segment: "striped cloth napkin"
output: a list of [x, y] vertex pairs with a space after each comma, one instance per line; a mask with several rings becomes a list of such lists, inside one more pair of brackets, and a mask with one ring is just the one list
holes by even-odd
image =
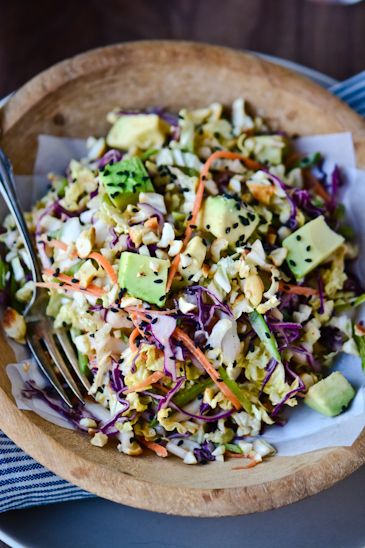
[[[48, 504], [58, 502], [93, 497], [91, 493], [86, 492], [62, 479], [45, 468], [26, 454], [0, 431], [0, 512], [8, 510]], [[365, 117], [365, 71], [345, 81], [331, 87], [330, 91], [340, 98], [361, 115]]]

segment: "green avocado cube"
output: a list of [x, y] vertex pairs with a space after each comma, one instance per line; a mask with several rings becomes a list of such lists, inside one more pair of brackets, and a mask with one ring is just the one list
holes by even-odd
[[166, 287], [169, 265], [169, 261], [129, 252], [123, 252], [121, 255], [118, 278], [119, 286], [124, 289], [132, 296], [161, 307], [164, 304], [166, 295]]
[[104, 186], [110, 199], [115, 206], [122, 210], [129, 204], [137, 204], [140, 192], [154, 192], [154, 188], [149, 176], [140, 158], [136, 157], [132, 157], [115, 163], [106, 165], [100, 172], [99, 177], [101, 182]]
[[344, 238], [332, 230], [326, 223], [323, 216], [320, 216], [315, 219], [307, 223], [283, 240], [282, 244], [287, 250], [287, 255], [286, 260], [289, 267], [297, 279], [302, 278], [324, 261], [344, 242]]
[[324, 379], [310, 387], [304, 400], [305, 403], [314, 410], [322, 414], [330, 417], [339, 415], [349, 404], [355, 395], [354, 389], [344, 376], [339, 372], [334, 372]]
[[246, 242], [254, 231], [258, 224], [259, 218], [252, 208], [247, 207], [235, 199], [224, 196], [209, 196], [204, 203], [200, 220], [200, 227], [204, 230], [211, 232], [217, 238], [225, 238], [231, 246], [241, 245]]

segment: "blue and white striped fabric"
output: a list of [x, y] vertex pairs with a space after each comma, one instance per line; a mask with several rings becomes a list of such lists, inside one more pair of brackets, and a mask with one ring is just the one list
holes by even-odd
[[[94, 496], [84, 491], [60, 478], [46, 469], [27, 455], [2, 433], [0, 431], [0, 512], [11, 509], [22, 508], [90, 497]], [[360, 114], [365, 116], [365, 71], [343, 82], [335, 85], [330, 90]]]
[[331, 87], [330, 90], [333, 93], [346, 103], [353, 109], [359, 113], [360, 115], [365, 116], [365, 70], [357, 75], [354, 76], [343, 82], [337, 84]]
[[10, 509], [23, 508], [47, 504], [55, 502], [80, 499], [93, 496], [53, 474], [26, 454], [0, 431], [0, 513]]

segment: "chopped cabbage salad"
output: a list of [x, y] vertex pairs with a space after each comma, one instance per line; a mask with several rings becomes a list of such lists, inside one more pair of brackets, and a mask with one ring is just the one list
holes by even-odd
[[[263, 119], [249, 113], [243, 100], [238, 98], [229, 110], [216, 103], [196, 110], [182, 109], [177, 116], [157, 107], [138, 112], [116, 109], [107, 116], [112, 127], [106, 137], [87, 139], [88, 157], [71, 161], [65, 174], [49, 174], [49, 192], [25, 215], [43, 268], [43, 282], [36, 284], [49, 294], [48, 311], [56, 327], [66, 326], [78, 355], [80, 370], [91, 382], [88, 400], [99, 403], [83, 406], [76, 401], [72, 411], [58, 401], [52, 389], [41, 389], [29, 381], [24, 388], [25, 397], [41, 398], [89, 436], [93, 446], [115, 445], [121, 453], [136, 456], [150, 449], [162, 458], [173, 454], [189, 465], [242, 457], [244, 467], [251, 467], [276, 451], [265, 440], [264, 433], [273, 423], [285, 424], [287, 408], [299, 405], [316, 386], [308, 404], [322, 412], [334, 415], [331, 401], [337, 399], [339, 412], [353, 396], [350, 385], [343, 390], [334, 378], [328, 390], [322, 383], [330, 378], [333, 359], [341, 351], [365, 357], [364, 327], [351, 321], [345, 311], [365, 301], [351, 266], [357, 253], [351, 229], [343, 223], [344, 211], [337, 198], [342, 181], [340, 168], [326, 175], [320, 152], [310, 158], [296, 155], [292, 138], [281, 132], [272, 132]], [[20, 342], [26, 341], [26, 325], [22, 313], [34, 290], [26, 252], [11, 216], [6, 217], [1, 235], [0, 287], [2, 300], [6, 307], [3, 324], [7, 334]]]

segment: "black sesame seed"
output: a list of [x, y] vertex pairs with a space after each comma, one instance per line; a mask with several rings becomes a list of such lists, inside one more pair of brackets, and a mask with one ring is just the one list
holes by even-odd
[[250, 224], [248, 219], [241, 215], [239, 217], [240, 222], [245, 226], [248, 226]]
[[239, 224], [240, 223], [234, 223], [233, 225], [233, 229], [234, 229], [238, 228]]
[[92, 332], [90, 335], [91, 338], [94, 338], [95, 336], [94, 332], [93, 334]]
[[110, 308], [111, 312], [116, 313], [120, 312], [119, 311], [118, 309], [113, 307], [114, 308]]
[[124, 362], [124, 358], [120, 358], [118, 361], [118, 364], [122, 364]]
[[192, 214], [190, 213], [187, 218], [188, 221], [192, 219]]
[[289, 262], [290, 265], [295, 266], [296, 266], [296, 262], [294, 260], [290, 259]]
[[77, 283], [80, 281], [78, 279], [74, 278], [72, 278], [71, 281], [71, 283]]
[[197, 228], [197, 225], [193, 224], [190, 224], [190, 228], [195, 229]]
[[271, 337], [270, 333], [266, 332], [265, 331], [265, 335], [267, 339], [270, 339]]
[[193, 274], [188, 277], [188, 281], [191, 281], [194, 276]]
[[306, 248], [306, 251], [310, 252], [309, 251], [311, 250], [311, 246], [309, 244]]
[[247, 214], [249, 219], [252, 221], [254, 221], [256, 217], [254, 216], [256, 215], [250, 212], [248, 212], [248, 214]]
[[215, 380], [218, 382], [223, 382], [223, 379], [220, 377], [219, 377]]
[[198, 400], [202, 400], [203, 398], [203, 394], [199, 394], [197, 397]]
[[312, 262], [312, 259], [310, 258], [306, 258], [305, 261], [305, 262], [309, 263]]
[[210, 226], [208, 223], [206, 226], [207, 231], [208, 230], [210, 230]]
[[227, 235], [228, 234], [229, 234], [231, 230], [231, 227], [227, 227], [225, 231]]
[[182, 439], [178, 441], [177, 444], [179, 446], [181, 446], [183, 444], [183, 440]]
[[159, 298], [160, 301], [164, 301], [165, 297], [164, 295]]
[[163, 283], [163, 280], [161, 279], [155, 279], [154, 282], [155, 284], [159, 284]]
[[301, 240], [301, 236], [299, 234], [296, 236], [296, 240], [299, 241]]
[[158, 321], [158, 318], [157, 317], [153, 319], [151, 323], [154, 324]]
[[61, 287], [65, 285], [65, 282], [60, 282], [59, 285]]

